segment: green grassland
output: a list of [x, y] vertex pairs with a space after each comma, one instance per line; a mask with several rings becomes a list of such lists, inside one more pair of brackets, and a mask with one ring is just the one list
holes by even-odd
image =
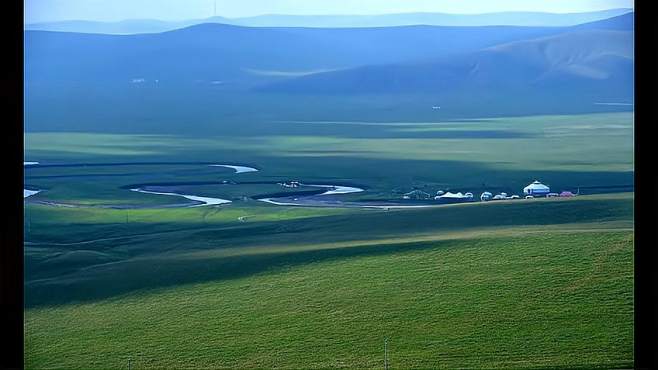
[[[225, 135], [206, 136], [138, 135], [68, 133], [28, 133], [25, 140], [26, 160], [47, 163], [126, 162], [212, 162], [250, 165], [261, 169], [257, 173], [234, 174], [228, 169], [200, 166], [134, 166], [97, 168], [41, 168], [27, 170], [26, 184], [49, 190], [35, 197], [95, 204], [104, 199], [116, 203], [117, 199], [154, 204], [170, 202], [166, 197], [132, 194], [117, 187], [128, 184], [161, 181], [192, 181], [231, 180], [244, 181], [301, 179], [320, 183], [328, 181], [355, 183], [368, 187], [368, 191], [348, 198], [391, 198], [393, 190], [408, 191], [415, 187], [431, 190], [448, 189], [477, 192], [486, 190], [516, 193], [536, 177], [558, 189], [588, 192], [587, 187], [605, 185], [633, 185], [632, 141], [633, 113], [609, 113], [574, 116], [546, 116], [420, 124], [306, 123], [273, 122], [267, 125], [241, 125], [239, 131], [228, 125]], [[237, 190], [224, 186], [203, 194], [229, 198], [259, 194], [258, 188], [254, 192]], [[65, 178], [47, 176], [80, 175], [99, 175]]]
[[131, 357], [135, 368], [334, 368], [383, 368], [383, 340], [388, 337], [391, 368], [541, 368], [545, 367], [586, 368], [632, 367], [632, 286], [632, 232], [588, 232], [584, 233], [548, 232], [519, 236], [499, 236], [430, 242], [413, 245], [380, 245], [365, 253], [290, 266], [233, 279], [181, 285], [170, 288], [140, 292], [91, 303], [76, 303], [28, 310], [25, 318], [27, 368], [123, 368]]
[[[242, 124], [215, 136], [191, 135], [182, 136], [70, 133], [27, 133], [25, 160], [45, 163], [208, 162], [254, 166], [259, 172], [235, 174], [231, 169], [190, 164], [26, 168], [26, 184], [44, 190], [25, 202], [25, 355], [27, 368], [127, 368], [129, 358], [133, 368], [383, 368], [383, 340], [388, 337], [391, 368], [621, 368], [633, 366], [633, 116], [629, 112], [575, 116], [521, 117], [437, 123], [310, 123], [272, 122], [269, 126]], [[558, 190], [580, 190], [583, 195], [570, 199], [542, 199], [463, 204], [417, 209], [376, 209], [275, 206], [241, 197], [283, 190], [271, 184], [223, 185], [219, 181], [260, 182], [295, 180], [325, 184], [358, 184], [367, 191], [340, 197], [353, 200], [395, 198], [405, 189], [517, 192], [536, 177]], [[177, 198], [137, 193], [121, 188], [132, 183], [218, 181], [218, 185], [180, 186], [187, 193], [235, 200], [226, 206], [186, 208], [107, 209], [96, 205], [134, 204], [156, 206], [182, 201]], [[50, 207], [34, 200], [88, 205], [84, 208]]]
[[[277, 209], [278, 219], [254, 208], [226, 208], [214, 213], [201, 209], [143, 210], [64, 209], [33, 205], [27, 206], [34, 219], [26, 247], [26, 356], [28, 368], [120, 368], [130, 356], [140, 368], [276, 367], [293, 368], [380, 368], [383, 337], [390, 337], [391, 365], [396, 368], [628, 367], [632, 365], [632, 226], [632, 198], [631, 194], [584, 196], [575, 199], [457, 205], [429, 209], [375, 210], [257, 207]], [[254, 217], [243, 223], [236, 218], [249, 214]], [[122, 220], [128, 212], [133, 221]]]

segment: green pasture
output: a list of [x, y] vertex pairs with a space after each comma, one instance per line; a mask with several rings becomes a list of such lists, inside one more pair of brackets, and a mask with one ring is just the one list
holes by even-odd
[[[631, 231], [542, 232], [533, 235], [481, 237], [410, 244], [381, 244], [354, 255], [307, 261], [232, 279], [223, 279], [131, 293], [95, 302], [40, 307], [26, 310], [25, 345], [27, 368], [126, 368], [129, 358], [135, 368], [383, 368], [383, 341], [388, 338], [390, 368], [623, 368], [632, 366], [633, 306], [633, 240]], [[187, 273], [198, 273], [199, 265]]]
[[[31, 132], [25, 134], [25, 160], [44, 164], [170, 162], [177, 164], [25, 168], [25, 184], [43, 191], [25, 201], [25, 356], [27, 368], [127, 368], [129, 359], [133, 368], [383, 368], [383, 339], [388, 338], [391, 368], [627, 368], [633, 366], [633, 113], [608, 113], [567, 116], [542, 116], [435, 122], [286, 122], [218, 124], [210, 134], [161, 135]], [[345, 200], [398, 199], [410, 189], [521, 193], [523, 186], [538, 178], [556, 191], [581, 189], [576, 198], [519, 200], [408, 209], [375, 209], [274, 206], [248, 197], [287, 190], [271, 182], [298, 180], [306, 183], [356, 185], [366, 188], [365, 192], [336, 196]], [[182, 193], [230, 199], [234, 202], [217, 207], [113, 209], [102, 206], [158, 206], [187, 202], [182, 198], [131, 192], [126, 185], [170, 182]], [[197, 162], [253, 166], [260, 171], [236, 174], [232, 169], [208, 166]], [[81, 207], [52, 206], [46, 201]], [[193, 185], [189, 182], [213, 182], [217, 184]], [[260, 182], [249, 184], [226, 184], [222, 182]]]
[[[46, 190], [32, 198], [81, 204], [165, 204], [173, 201], [167, 197], [132, 193], [118, 187], [133, 183], [192, 181], [275, 181], [298, 180], [320, 183], [349, 183], [366, 186], [367, 192], [345, 196], [345, 200], [400, 198], [400, 193], [419, 188], [432, 192], [446, 190], [480, 192], [488, 190], [520, 193], [523, 186], [537, 178], [552, 186], [556, 190], [581, 190], [585, 194], [611, 192], [605, 186], [626, 186], [625, 192], [633, 188], [633, 113], [608, 113], [571, 116], [523, 117], [428, 123], [296, 122], [272, 122], [267, 125], [243, 124], [238, 131], [228, 124], [224, 134], [211, 136], [192, 134], [184, 136], [69, 133], [27, 133], [25, 140], [25, 160], [46, 163], [183, 162], [206, 162], [247, 165], [260, 169], [255, 173], [233, 174], [231, 169], [196, 165], [128, 166], [76, 168], [34, 168], [26, 170], [26, 184]], [[202, 195], [231, 199], [260, 194], [267, 189], [226, 186], [204, 188]]]
[[507, 234], [546, 228], [561, 229], [632, 229], [632, 194], [585, 196], [572, 199], [553, 199], [445, 206], [435, 208], [389, 210], [363, 209], [283, 207], [274, 206], [198, 208], [139, 210], [76, 209], [34, 205], [26, 206], [26, 222], [29, 226], [25, 233], [26, 305], [35, 306], [99, 299], [136, 290], [209, 280], [222, 279], [265, 269], [292, 261], [304, 261], [325, 249], [338, 255], [360, 253], [358, 247], [401, 242], [423, 242], [451, 237], [458, 233], [461, 238], [493, 234], [507, 230]]

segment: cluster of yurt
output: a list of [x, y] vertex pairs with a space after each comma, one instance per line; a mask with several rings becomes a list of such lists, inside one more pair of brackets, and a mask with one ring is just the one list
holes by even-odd
[[493, 197], [492, 199], [495, 200], [503, 200], [514, 199], [518, 199], [521, 198], [517, 195], [513, 195], [509, 196], [507, 193], [503, 192], [501, 192], [501, 193], [494, 196]]
[[[569, 191], [564, 191], [560, 193], [551, 192], [550, 187], [536, 180], [523, 189], [524, 194], [526, 199], [529, 199], [542, 196], [547, 197], [573, 197], [577, 195]], [[511, 196], [504, 192], [494, 195], [490, 192], [486, 191], [481, 194], [480, 199], [482, 201], [500, 200], [519, 199], [521, 198], [517, 195], [511, 195]]]
[[[404, 194], [402, 198], [409, 200], [426, 200], [433, 199], [442, 203], [457, 203], [473, 201], [474, 197], [473, 193], [469, 192], [464, 193], [460, 192], [454, 193], [441, 190], [437, 191], [435, 196], [417, 189]], [[550, 187], [536, 180], [523, 188], [523, 193], [527, 199], [543, 196], [544, 197], [573, 197], [577, 195], [569, 191], [563, 191], [560, 193], [551, 192]], [[488, 190], [480, 194], [480, 201], [513, 200], [522, 198], [517, 194], [510, 195], [505, 192], [501, 192], [495, 195]]]
[[502, 200], [520, 199], [521, 198], [517, 195], [511, 195], [511, 196], [504, 192], [494, 195], [490, 192], [483, 192], [480, 197], [481, 201]]

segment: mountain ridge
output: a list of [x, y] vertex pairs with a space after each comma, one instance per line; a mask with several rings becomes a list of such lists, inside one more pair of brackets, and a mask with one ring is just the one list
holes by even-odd
[[[379, 119], [426, 120], [546, 114], [567, 114], [632, 110], [633, 95], [632, 18], [632, 14], [620, 18], [573, 27], [530, 27], [496, 26], [474, 27], [423, 26], [345, 29], [293, 28], [265, 28], [210, 24], [165, 33], [130, 35], [85, 34], [42, 31], [25, 31], [25, 125], [31, 130], [86, 130], [97, 124], [100, 131], [125, 130], [173, 130], [182, 122], [193, 127], [208, 129], [233, 122], [270, 122], [280, 120], [367, 120]], [[309, 89], [308, 81], [316, 83], [319, 78], [325, 87]], [[302, 83], [296, 93], [289, 86]], [[599, 105], [603, 102], [631, 105]]]
[[481, 26], [492, 25], [566, 27], [612, 17], [634, 11], [630, 8], [618, 8], [598, 11], [574, 13], [516, 12], [504, 12], [473, 14], [460, 14], [425, 12], [372, 15], [299, 15], [269, 14], [247, 17], [231, 18], [216, 16], [206, 18], [180, 21], [166, 21], [154, 19], [130, 19], [110, 22], [75, 20], [66, 21], [29, 23], [24, 25], [25, 30], [34, 30], [88, 33], [123, 34], [156, 33], [168, 31], [202, 23], [220, 23], [253, 27], [310, 27], [314, 28], [373, 27], [386, 27], [410, 25], [461, 26]]
[[428, 58], [474, 50], [506, 42], [564, 32], [564, 28], [542, 27], [487, 26], [482, 27], [408, 26], [373, 28], [330, 28], [248, 27], [219, 24], [201, 24], [162, 33], [130, 35], [116, 35], [43, 31], [25, 31], [25, 60], [26, 82], [69, 81], [89, 82], [108, 81], [126, 82], [135, 78], [140, 78], [164, 81], [187, 80], [220, 80], [231, 83], [251, 83], [264, 76], [244, 71], [254, 70], [290, 73], [318, 70], [334, 70], [366, 65], [392, 63]]

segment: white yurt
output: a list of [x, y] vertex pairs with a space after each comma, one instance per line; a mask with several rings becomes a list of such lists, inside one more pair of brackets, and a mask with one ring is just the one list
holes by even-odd
[[525, 195], [544, 195], [550, 193], [550, 188], [547, 186], [536, 180], [530, 184], [523, 189]]
[[439, 197], [439, 198], [454, 199], [458, 199], [465, 198], [466, 196], [460, 192], [456, 193], [452, 193], [448, 191], [449, 192], [447, 192]]

